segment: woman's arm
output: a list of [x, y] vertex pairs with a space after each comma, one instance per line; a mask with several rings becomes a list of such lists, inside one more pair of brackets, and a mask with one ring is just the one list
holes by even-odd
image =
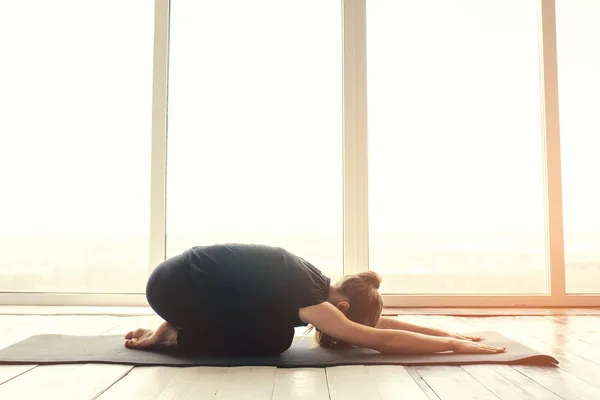
[[480, 336], [465, 334], [460, 334], [446, 331], [439, 329], [415, 325], [396, 318], [380, 317], [380, 319], [377, 328], [384, 329], [394, 329], [414, 332], [426, 335], [445, 337], [451, 337], [459, 339], [477, 341], [481, 339]]
[[321, 304], [300, 309], [299, 316], [304, 322], [312, 324], [321, 332], [350, 344], [379, 351], [383, 353], [433, 353], [447, 351], [453, 351], [467, 353], [495, 353], [503, 351], [503, 349], [449, 337], [436, 337], [408, 331], [391, 329], [378, 329], [359, 324], [349, 320], [344, 314], [330, 303], [326, 302]]
[[438, 329], [415, 325], [395, 318], [384, 317], [380, 317], [379, 324], [378, 322], [377, 328], [384, 329], [394, 329], [414, 332], [432, 336], [446, 336], [444, 331]]

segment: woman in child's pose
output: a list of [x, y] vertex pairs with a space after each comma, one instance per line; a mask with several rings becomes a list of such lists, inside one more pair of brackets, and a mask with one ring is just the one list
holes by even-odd
[[383, 302], [378, 290], [381, 278], [373, 271], [346, 276], [335, 284], [307, 261], [281, 248], [261, 245], [227, 244], [228, 245], [196, 246], [160, 264], [150, 276], [146, 290], [148, 302], [155, 312], [166, 321], [155, 331], [140, 329], [127, 333], [125, 343], [128, 348], [143, 349], [176, 346], [185, 351], [219, 355], [278, 355], [290, 347], [294, 334], [294, 327], [312, 325], [316, 330], [316, 341], [323, 347], [357, 346], [376, 350], [383, 353], [431, 353], [447, 351], [462, 353], [502, 353], [505, 348], [486, 345], [476, 342], [481, 338], [417, 326], [396, 319], [381, 316]]

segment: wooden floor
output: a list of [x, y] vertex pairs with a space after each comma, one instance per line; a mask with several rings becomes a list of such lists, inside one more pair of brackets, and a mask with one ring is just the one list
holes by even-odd
[[[600, 316], [584, 315], [501, 317], [463, 317], [404, 315], [403, 320], [458, 331], [495, 330], [535, 349], [555, 356], [561, 363], [558, 368], [483, 365], [456, 367], [349, 366], [320, 369], [279, 369], [267, 367], [207, 368], [140, 367], [94, 364], [39, 366], [0, 366], [0, 399], [37, 399], [41, 398], [72, 399], [218, 399], [308, 399], [359, 400], [379, 399], [440, 400], [493, 399], [576, 399], [587, 400], [600, 399]], [[51, 333], [82, 335], [120, 334], [139, 326], [155, 326], [159, 320], [154, 317], [78, 316], [33, 316], [1, 315], [0, 320], [0, 349], [34, 334]]]

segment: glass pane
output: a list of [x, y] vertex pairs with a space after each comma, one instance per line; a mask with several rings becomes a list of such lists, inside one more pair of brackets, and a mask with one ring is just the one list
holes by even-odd
[[563, 204], [566, 272], [566, 290], [571, 293], [600, 293], [600, 192], [597, 175], [600, 170], [600, 122], [597, 117], [600, 106], [600, 56], [598, 41], [600, 37], [600, 0], [556, 0], [558, 66], [563, 192]]
[[167, 252], [170, 257], [191, 246], [230, 242], [255, 243], [281, 246], [303, 257], [334, 278], [342, 273], [342, 237], [341, 32], [341, 2], [261, 0], [257, 1], [225, 1], [173, 2], [171, 12], [167, 186]]
[[154, 3], [142, 0], [116, 0], [97, 2], [71, 0], [43, 1], [23, 0], [0, 3], [0, 47], [3, 53], [0, 68], [0, 162], [2, 193], [0, 201], [0, 291], [33, 292], [143, 292], [148, 269], [149, 194], [153, 35]]
[[544, 209], [539, 74], [538, 1], [529, 0], [493, 1], [489, 0], [427, 1], [369, 0], [367, 11], [369, 131], [369, 190], [370, 268], [384, 274], [383, 290], [387, 293], [440, 293], [444, 294], [545, 293]]

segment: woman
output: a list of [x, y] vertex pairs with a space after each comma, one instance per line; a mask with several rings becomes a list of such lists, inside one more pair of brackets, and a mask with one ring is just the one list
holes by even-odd
[[479, 337], [456, 334], [410, 324], [381, 316], [383, 302], [378, 290], [381, 279], [375, 272], [367, 272], [346, 276], [334, 285], [316, 268], [305, 260], [281, 248], [261, 245], [227, 244], [228, 245], [196, 246], [160, 264], [151, 275], [147, 284], [146, 293], [149, 304], [165, 321], [155, 332], [147, 329], [138, 329], [127, 334], [125, 344], [128, 348], [143, 349], [176, 346], [184, 351], [226, 356], [279, 355], [291, 346], [294, 334], [294, 327], [310, 325], [316, 329], [316, 339], [319, 345], [326, 347], [358, 346], [386, 353], [430, 353], [448, 351], [463, 353], [503, 353], [504, 348], [478, 344]]

